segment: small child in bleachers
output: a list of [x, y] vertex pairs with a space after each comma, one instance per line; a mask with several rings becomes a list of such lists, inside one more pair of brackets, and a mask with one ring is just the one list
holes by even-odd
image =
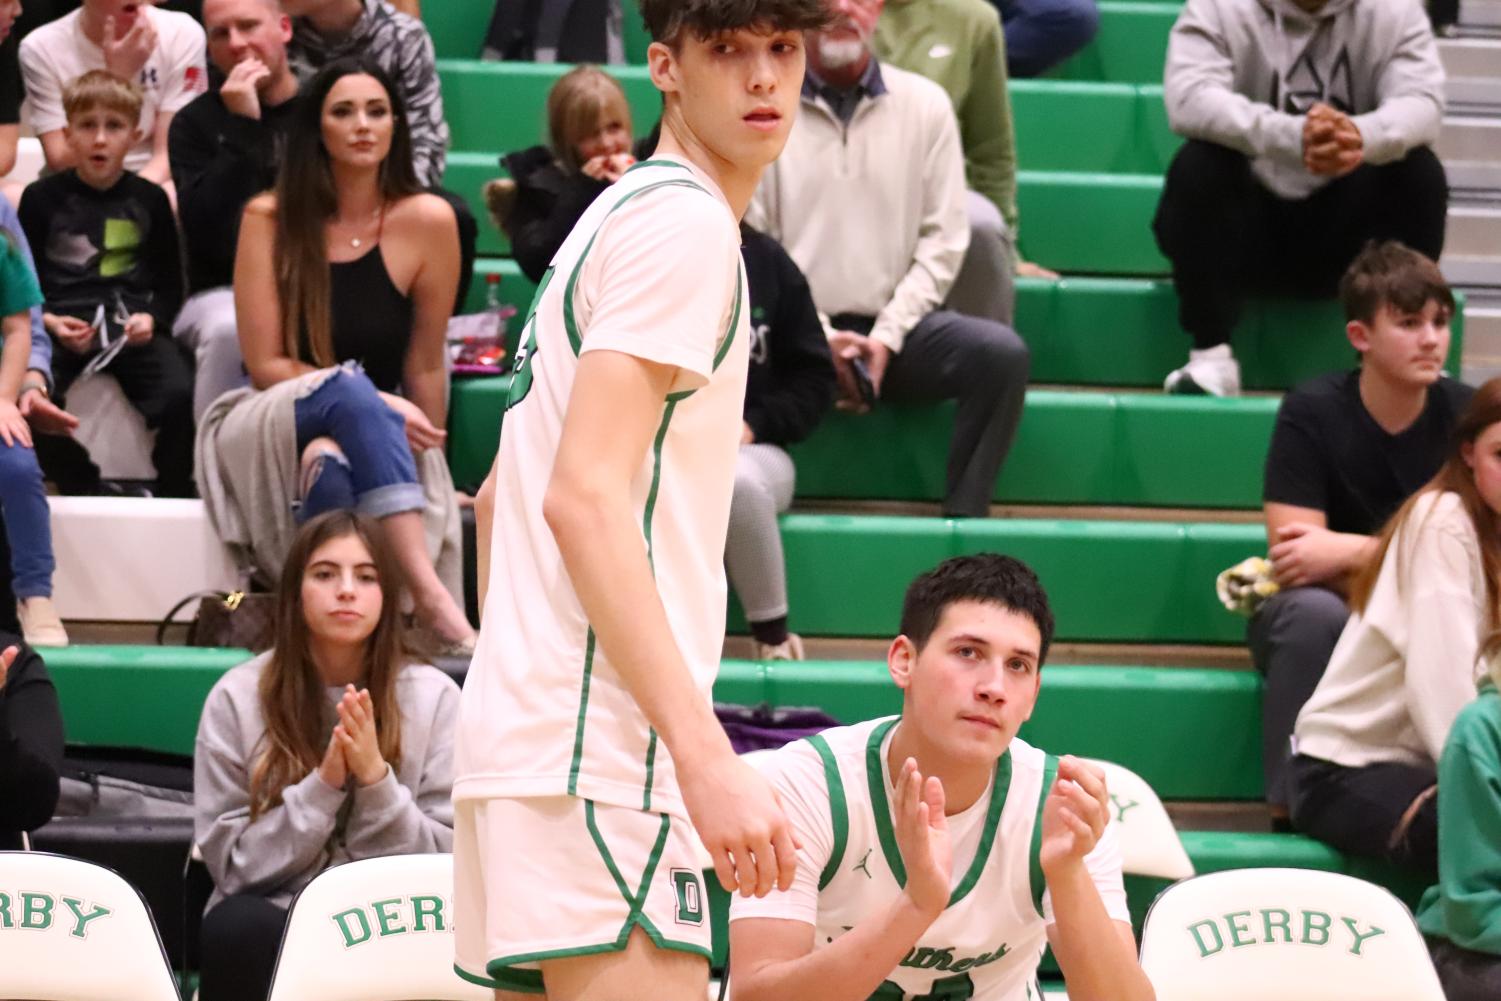
[[[161, 188], [124, 168], [125, 156], [137, 137], [142, 98], [138, 87], [101, 71], [89, 71], [67, 86], [64, 96], [67, 138], [79, 165], [29, 184], [19, 207], [20, 218], [34, 253], [45, 302], [44, 322], [55, 343], [52, 372], [59, 400], [79, 377], [97, 370], [112, 375], [156, 436], [152, 457], [157, 473], [157, 493], [171, 497], [193, 497], [193, 374], [187, 357], [171, 337], [172, 323], [183, 297], [182, 267], [176, 225], [168, 198]], [[52, 460], [53, 448], [42, 457], [48, 472], [66, 490], [87, 491], [98, 471], [81, 478], [60, 473], [55, 467], [86, 465], [80, 446], [70, 440], [53, 445], [72, 447], [72, 461]]]
[[309, 520], [291, 544], [280, 583], [273, 649], [227, 672], [210, 691], [195, 744], [195, 838], [216, 888], [204, 914], [201, 938], [201, 1001], [265, 1001], [290, 904], [296, 893], [324, 869], [343, 862], [388, 855], [452, 851], [451, 775], [460, 691], [447, 675], [412, 658], [404, 647], [400, 608], [401, 573], [379, 525], [366, 516], [340, 509]]
[[505, 155], [502, 160], [512, 182], [490, 182], [485, 191], [494, 219], [510, 238], [512, 253], [525, 275], [537, 282], [588, 205], [635, 163], [631, 111], [621, 84], [598, 66], [582, 65], [561, 76], [550, 90], [547, 101], [548, 143]]
[[1380, 534], [1373, 558], [1351, 583], [1349, 602], [1352, 612], [1321, 681], [1297, 719], [1291, 774], [1291, 821], [1300, 830], [1351, 854], [1381, 858], [1428, 872], [1436, 871], [1438, 851], [1438, 806], [1435, 801], [1436, 767], [1456, 718], [1473, 698], [1490, 644], [1501, 622], [1501, 425], [1501, 378], [1480, 386], [1457, 423], [1449, 455], [1439, 472], [1402, 506]]
[[[1492, 1001], [1501, 996], [1501, 839], [1501, 735], [1501, 661], [1492, 656], [1476, 697], [1456, 718], [1438, 766], [1439, 883], [1427, 891], [1418, 907], [1417, 920], [1426, 937], [1448, 1001]], [[1488, 653], [1501, 653], [1492, 643]]]
[[11, 555], [12, 587], [17, 603], [17, 617], [28, 645], [64, 646], [69, 638], [52, 604], [52, 575], [55, 568], [50, 527], [50, 513], [30, 428], [17, 403], [27, 369], [31, 345], [30, 309], [43, 300], [37, 282], [13, 235], [0, 230], [0, 332], [3, 336], [3, 347], [0, 351], [0, 502]]

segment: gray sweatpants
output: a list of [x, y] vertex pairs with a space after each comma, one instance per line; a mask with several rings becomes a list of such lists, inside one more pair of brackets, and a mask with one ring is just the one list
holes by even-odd
[[1012, 326], [1014, 313], [1016, 253], [1014, 239], [999, 210], [989, 198], [971, 190], [965, 195], [970, 227], [970, 242], [961, 266], [949, 293], [946, 308], [968, 315]]
[[726, 542], [725, 561], [728, 578], [740, 600], [749, 622], [764, 622], [788, 616], [788, 605], [784, 558], [777, 517], [790, 507], [795, 486], [795, 469], [791, 457], [779, 446], [767, 444], [751, 444], [740, 446]]

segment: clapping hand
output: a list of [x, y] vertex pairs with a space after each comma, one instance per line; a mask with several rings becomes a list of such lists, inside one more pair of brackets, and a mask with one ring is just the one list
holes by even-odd
[[1056, 779], [1043, 805], [1040, 861], [1045, 873], [1050, 873], [1063, 866], [1079, 863], [1096, 847], [1111, 816], [1104, 771], [1073, 756], [1060, 758]]
[[372, 699], [367, 689], [357, 690], [349, 684], [336, 708], [340, 721], [334, 730], [334, 736], [341, 746], [349, 772], [361, 786], [371, 786], [385, 777], [389, 766], [380, 753]]
[[904, 892], [919, 912], [935, 919], [948, 905], [951, 896], [952, 850], [945, 812], [945, 797], [941, 782], [936, 776], [923, 777], [914, 758], [907, 758], [896, 781], [894, 812], [896, 841], [908, 876]]

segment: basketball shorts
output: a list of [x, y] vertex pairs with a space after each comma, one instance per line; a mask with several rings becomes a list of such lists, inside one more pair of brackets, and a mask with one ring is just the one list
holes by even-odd
[[541, 962], [623, 949], [633, 929], [639, 927], [658, 947], [710, 957], [710, 929], [699, 842], [689, 823], [679, 818], [567, 796], [470, 800], [456, 802], [454, 844], [456, 972], [475, 984], [521, 993], [543, 994]]

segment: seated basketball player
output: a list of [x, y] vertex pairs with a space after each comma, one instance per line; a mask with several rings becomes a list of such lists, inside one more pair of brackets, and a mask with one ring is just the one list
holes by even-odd
[[774, 786], [802, 845], [792, 890], [733, 901], [730, 932], [731, 984], [735, 1001], [963, 1001], [1019, 1001], [1042, 998], [1036, 972], [1045, 944], [1053, 946], [1072, 1001], [1149, 1001], [1155, 993], [1138, 964], [1122, 880], [1120, 854], [1102, 773], [1074, 757], [1057, 759], [1015, 737], [1035, 706], [1054, 623], [1045, 592], [1033, 571], [1013, 558], [986, 554], [950, 559], [909, 585], [899, 635], [888, 650], [888, 669], [904, 696], [902, 715], [831, 730], [764, 756], [757, 764]]

